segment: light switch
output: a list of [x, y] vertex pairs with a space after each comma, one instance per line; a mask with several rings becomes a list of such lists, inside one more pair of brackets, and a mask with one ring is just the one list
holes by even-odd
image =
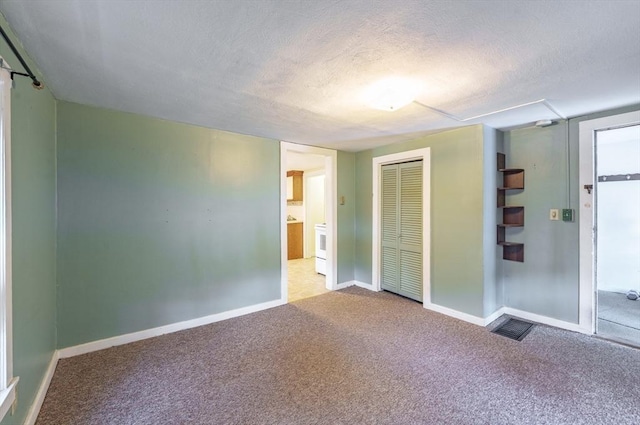
[[566, 222], [573, 222], [574, 220], [574, 210], [572, 209], [563, 209], [562, 212], [562, 220]]
[[557, 209], [550, 209], [549, 219], [553, 221], [555, 221], [559, 220], [559, 210]]

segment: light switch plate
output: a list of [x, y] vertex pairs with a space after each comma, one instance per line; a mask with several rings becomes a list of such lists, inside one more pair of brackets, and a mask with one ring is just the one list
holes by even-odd
[[562, 220], [566, 222], [573, 222], [574, 220], [574, 210], [572, 209], [563, 209], [562, 212]]
[[559, 210], [557, 209], [550, 209], [550, 213], [549, 218], [550, 220], [555, 221], [559, 220]]

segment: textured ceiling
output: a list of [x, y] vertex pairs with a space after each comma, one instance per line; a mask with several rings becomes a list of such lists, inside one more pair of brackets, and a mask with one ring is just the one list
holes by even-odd
[[[305, 144], [355, 151], [408, 139], [418, 134], [480, 122], [498, 128], [516, 127], [546, 118], [558, 118], [549, 105], [561, 115], [570, 117], [640, 102], [640, 0], [533, 1], [318, 0], [119, 1], [61, 0], [53, 1], [0, 1], [0, 9], [46, 78], [45, 82], [59, 99], [236, 132]], [[370, 109], [362, 101], [363, 90], [378, 80], [390, 76], [412, 77], [423, 83], [417, 102], [393, 113]], [[467, 119], [542, 99], [549, 103], [539, 103], [475, 119]], [[435, 108], [454, 117], [448, 117], [429, 108]]]

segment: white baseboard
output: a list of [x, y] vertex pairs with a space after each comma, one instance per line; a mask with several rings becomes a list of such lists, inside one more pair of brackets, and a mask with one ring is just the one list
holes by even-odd
[[50, 384], [56, 368], [59, 358], [59, 350], [55, 350], [53, 354], [44, 376], [43, 377], [35, 398], [30, 407], [23, 425], [33, 425], [36, 421]]
[[505, 314], [504, 311], [504, 307], [502, 307], [496, 311], [482, 320], [484, 320], [484, 326], [488, 325], [499, 318], [500, 317]]
[[343, 282], [336, 285], [336, 290], [339, 290], [344, 289], [348, 287], [353, 286], [355, 285], [355, 281], [346, 281], [348, 282]]
[[375, 291], [372, 284], [367, 283], [355, 280], [354, 283], [354, 285], [368, 290]]
[[482, 318], [465, 313], [435, 304], [426, 304], [423, 306], [427, 309], [447, 315], [480, 326], [486, 326], [494, 321], [503, 315], [508, 315], [517, 318], [551, 326], [575, 332], [586, 334], [593, 334], [588, 330], [583, 328], [576, 324], [560, 320], [537, 314], [524, 311], [508, 307], [502, 307], [490, 315], [485, 318]]
[[337, 287], [338, 290], [353, 286], [355, 286], [370, 290], [373, 290], [372, 285], [360, 281], [354, 280], [350, 281], [349, 281], [338, 284]]
[[589, 330], [583, 328], [578, 324], [564, 321], [537, 314], [524, 311], [508, 307], [504, 307], [500, 310], [504, 311], [502, 313], [522, 319], [571, 331], [590, 335], [593, 333]]
[[192, 328], [217, 322], [286, 304], [280, 299], [273, 301], [241, 308], [194, 319], [154, 328], [95, 341], [65, 348], [59, 350], [59, 358], [66, 358], [88, 353], [112, 347], [146, 339], [162, 335]]
[[[589, 330], [583, 328], [576, 324], [520, 310], [508, 307], [501, 307], [493, 313], [484, 318], [476, 316], [439, 305], [427, 302], [423, 303], [424, 308], [433, 311], [480, 326], [485, 327], [503, 315], [507, 314], [514, 317], [567, 330], [591, 335], [593, 333]], [[363, 288], [374, 291], [373, 285], [358, 281], [350, 281], [348, 286], [354, 285]]]
[[425, 309], [433, 311], [471, 323], [480, 326], [485, 326], [485, 319], [466, 313], [462, 312], [446, 307], [431, 303], [424, 303], [423, 305]]

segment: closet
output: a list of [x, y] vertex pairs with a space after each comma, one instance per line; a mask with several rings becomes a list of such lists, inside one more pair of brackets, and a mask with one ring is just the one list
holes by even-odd
[[395, 164], [383, 165], [381, 170], [382, 174], [381, 207], [381, 288], [421, 302], [423, 298], [423, 266], [422, 262], [423, 232], [423, 190], [422, 186], [423, 178], [423, 160]]

